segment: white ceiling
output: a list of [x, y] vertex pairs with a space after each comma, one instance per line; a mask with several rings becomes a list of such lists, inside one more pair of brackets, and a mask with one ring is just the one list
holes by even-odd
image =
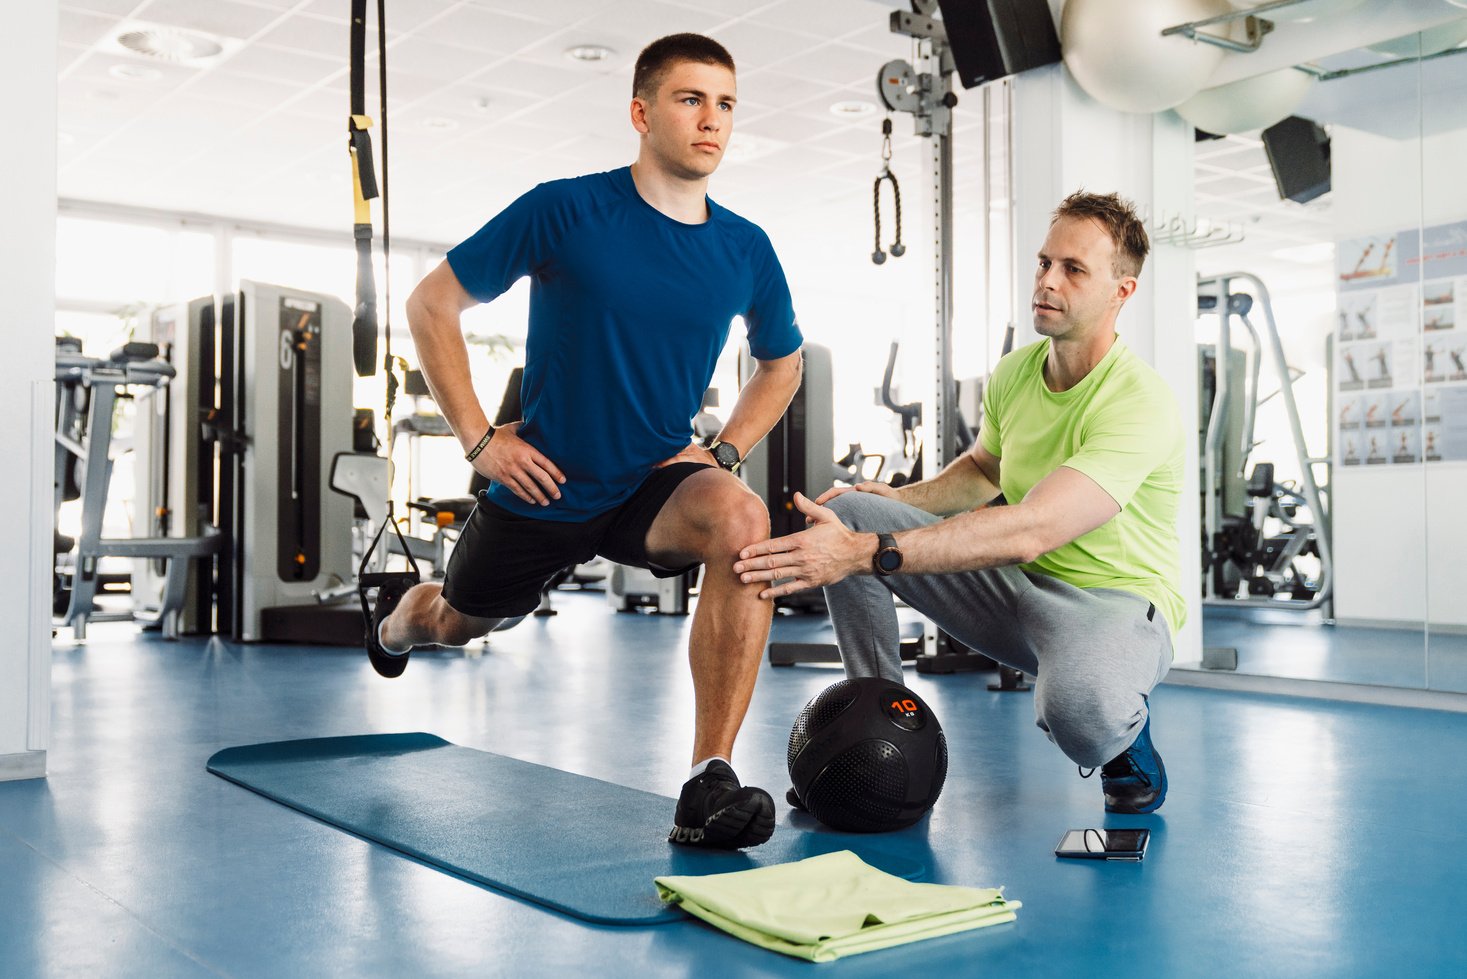
[[[807, 222], [859, 237], [868, 233], [870, 186], [878, 166], [880, 113], [853, 120], [832, 115], [831, 104], [852, 98], [874, 102], [874, 78], [881, 63], [913, 56], [911, 40], [890, 34], [886, 21], [897, 0], [387, 0], [392, 213], [393, 235], [451, 245], [536, 181], [624, 165], [634, 157], [637, 143], [626, 117], [632, 63], [640, 47], [655, 36], [685, 29], [710, 34], [727, 44], [739, 65], [738, 129], [713, 187], [716, 198], [761, 223]], [[62, 197], [345, 232], [352, 215], [347, 150], [349, 0], [62, 0], [59, 87], [59, 192]], [[1328, 197], [1306, 206], [1279, 200], [1261, 144], [1250, 135], [1197, 146], [1197, 213], [1241, 228], [1249, 242], [1239, 258], [1329, 239]], [[1456, 129], [1467, 123], [1467, 55], [1431, 62], [1424, 71], [1395, 69], [1319, 84], [1299, 114], [1399, 138], [1416, 138], [1423, 92], [1432, 96], [1432, 120]], [[131, 54], [112, 42], [122, 25], [136, 23], [205, 31], [230, 41], [228, 54], [207, 67], [181, 67]], [[980, 173], [982, 133], [977, 91], [966, 93], [955, 115], [958, 173]], [[926, 168], [928, 150], [905, 116], [896, 117], [894, 170], [914, 177]], [[610, 46], [616, 55], [590, 67], [565, 58], [565, 48], [590, 42]], [[1353, 51], [1320, 61], [1328, 69], [1382, 61], [1383, 55]], [[1441, 0], [1388, 0], [1405, 14], [1448, 6]], [[140, 65], [156, 71], [151, 81], [117, 77]], [[959, 195], [960, 218], [980, 206], [974, 195]], [[369, 78], [368, 112], [377, 117], [376, 77]], [[376, 31], [369, 35], [369, 73], [376, 74]]]
[[[452, 244], [536, 181], [624, 165], [636, 155], [636, 138], [627, 121], [631, 68], [640, 47], [655, 36], [685, 30], [711, 34], [728, 46], [740, 67], [737, 131], [715, 185], [715, 197], [751, 216], [816, 214], [827, 201], [868, 199], [880, 147], [879, 113], [851, 121], [831, 114], [831, 104], [852, 98], [874, 102], [874, 77], [885, 60], [912, 56], [910, 40], [890, 34], [885, 22], [896, 0], [387, 0], [392, 231], [399, 236]], [[59, 193], [65, 199], [106, 202], [328, 229], [344, 228], [352, 219], [345, 132], [348, 109], [348, 0], [67, 0], [61, 6]], [[232, 51], [208, 67], [183, 67], [128, 53], [111, 40], [128, 22], [184, 28], [233, 39]], [[616, 50], [609, 62], [587, 67], [563, 57], [566, 47], [592, 42]], [[375, 30], [370, 35], [368, 114], [377, 117]], [[897, 153], [917, 152], [909, 120], [897, 119]], [[118, 65], [148, 65], [158, 71], [151, 81], [117, 77]], [[970, 158], [981, 141], [958, 140]], [[959, 127], [978, 124], [963, 114]]]

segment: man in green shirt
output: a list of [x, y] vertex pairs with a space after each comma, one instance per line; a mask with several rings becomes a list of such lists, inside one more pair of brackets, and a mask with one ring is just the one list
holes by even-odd
[[[1148, 696], [1172, 663], [1172, 634], [1185, 619], [1175, 521], [1183, 489], [1184, 425], [1167, 383], [1123, 344], [1114, 324], [1133, 292], [1150, 245], [1142, 224], [1124, 199], [1080, 192], [1058, 206], [1038, 258], [1032, 301], [1035, 329], [1044, 338], [1001, 359], [985, 388], [983, 420], [976, 445], [934, 477], [896, 489], [878, 482], [834, 489], [812, 502], [797, 494], [796, 502], [812, 524], [806, 531], [746, 547], [733, 568], [745, 582], [767, 582], [762, 598], [823, 585], [847, 674], [901, 680], [894, 593], [964, 644], [1034, 677], [1037, 725], [1082, 769], [1101, 767], [1106, 810], [1121, 813], [1153, 813], [1166, 798], [1166, 772], [1150, 738]], [[989, 506], [1001, 493], [1009, 506]]]

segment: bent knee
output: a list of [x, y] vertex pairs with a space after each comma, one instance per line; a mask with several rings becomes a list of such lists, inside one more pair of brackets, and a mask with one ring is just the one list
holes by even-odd
[[708, 549], [715, 552], [736, 551], [753, 543], [767, 539], [771, 531], [770, 517], [764, 502], [752, 492], [740, 485], [720, 493], [713, 502], [709, 515]]
[[853, 491], [844, 493], [828, 501], [825, 505], [841, 519], [842, 523], [850, 529], [863, 532], [868, 530], [871, 521], [878, 521], [884, 529], [890, 521], [879, 521], [880, 516], [886, 509], [891, 501], [877, 494]]
[[1134, 731], [1145, 719], [1140, 707], [1128, 709], [1120, 703], [1105, 703], [1089, 698], [1078, 698], [1067, 703], [1046, 702], [1040, 705], [1042, 726], [1065, 755], [1082, 767], [1098, 767], [1110, 761], [1126, 749], [1134, 736]]

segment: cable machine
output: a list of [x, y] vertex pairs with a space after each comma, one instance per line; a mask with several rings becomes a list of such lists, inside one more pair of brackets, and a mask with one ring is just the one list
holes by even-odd
[[[1333, 566], [1328, 513], [1312, 467], [1330, 460], [1309, 456], [1292, 387], [1298, 375], [1288, 366], [1266, 286], [1256, 275], [1238, 272], [1199, 279], [1199, 312], [1219, 317], [1216, 344], [1199, 350], [1200, 389], [1202, 393], [1201, 434], [1204, 603], [1234, 607], [1242, 604], [1305, 610], [1323, 607], [1330, 612]], [[1247, 472], [1253, 450], [1257, 407], [1274, 396], [1283, 403], [1301, 480], [1297, 487], [1276, 482], [1272, 463], [1258, 462]], [[1260, 397], [1260, 369], [1265, 349], [1275, 368], [1279, 387], [1275, 395]], [[1246, 331], [1252, 344], [1242, 352], [1232, 345], [1232, 324], [1235, 319]], [[1311, 574], [1295, 561], [1304, 556], [1318, 557], [1319, 572]], [[1249, 315], [1261, 304], [1264, 329], [1261, 334]]]
[[[960, 437], [969, 433], [958, 431], [957, 392], [952, 359], [953, 313], [953, 179], [952, 110], [959, 102], [950, 82], [956, 67], [945, 23], [932, 17], [938, 6], [936, 0], [913, 0], [911, 12], [897, 11], [890, 16], [890, 31], [916, 39], [928, 70], [920, 72], [905, 60], [894, 60], [882, 66], [877, 79], [877, 92], [887, 110], [912, 114], [915, 134], [930, 139], [932, 184], [935, 321], [933, 357], [935, 390], [932, 427], [924, 442], [932, 473], [938, 473], [956, 457]], [[1001, 682], [994, 687], [1006, 690], [1028, 690], [1020, 672], [999, 666], [994, 661], [963, 646], [929, 621], [924, 628], [923, 653], [915, 659], [919, 673], [947, 673], [999, 669]], [[900, 241], [900, 203], [897, 197], [897, 245]], [[891, 254], [900, 255], [894, 244]], [[877, 209], [879, 250], [879, 213]]]

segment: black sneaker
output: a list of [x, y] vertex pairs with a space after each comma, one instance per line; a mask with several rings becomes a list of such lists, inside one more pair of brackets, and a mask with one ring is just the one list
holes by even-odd
[[379, 639], [381, 622], [394, 611], [404, 595], [416, 582], [405, 576], [387, 580], [378, 588], [376, 601], [371, 619], [368, 623], [365, 644], [371, 665], [382, 677], [395, 678], [404, 673], [411, 652], [397, 653], [389, 651], [382, 646]]
[[753, 787], [742, 787], [730, 766], [715, 759], [701, 775], [688, 780], [683, 786], [676, 809], [674, 827], [668, 837], [669, 842], [710, 848], [735, 849], [759, 845], [771, 838], [775, 823], [773, 800], [766, 791]]
[[[1167, 790], [1167, 779], [1163, 762], [1149, 738], [1149, 717], [1135, 741], [1128, 749], [1100, 768], [1106, 811], [1111, 813], [1130, 814], [1146, 814], [1156, 811], [1163, 803]], [[1088, 774], [1082, 770], [1081, 775], [1088, 778], [1094, 772], [1093, 768]]]

